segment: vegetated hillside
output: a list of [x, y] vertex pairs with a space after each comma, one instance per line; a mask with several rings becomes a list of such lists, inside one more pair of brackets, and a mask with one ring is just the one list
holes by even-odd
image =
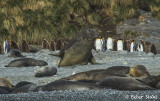
[[51, 40], [55, 40], [59, 38], [71, 39], [76, 33], [78, 31], [84, 28], [93, 28], [98, 29], [103, 36], [113, 36], [116, 32], [115, 27], [117, 24], [121, 24], [124, 20], [135, 17], [139, 17], [139, 8], [146, 11], [150, 11], [153, 13], [153, 17], [160, 18], [160, 0], [1, 0], [0, 3], [0, 43], [6, 37], [15, 41], [19, 43], [24, 39], [31, 44], [41, 44], [42, 40], [45, 38], [50, 41]]

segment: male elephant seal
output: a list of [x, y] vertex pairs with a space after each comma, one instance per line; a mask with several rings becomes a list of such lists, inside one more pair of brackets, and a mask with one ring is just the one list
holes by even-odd
[[142, 65], [138, 65], [131, 67], [129, 71], [130, 75], [134, 77], [146, 76], [150, 76], [150, 75], [146, 68]]
[[111, 76], [110, 77], [106, 77], [106, 78], [97, 83], [97, 85], [102, 86], [108, 88], [110, 88], [120, 90], [129, 90], [133, 91], [138, 90], [153, 90], [155, 89], [138, 81], [128, 77]]
[[14, 88], [16, 89], [29, 84], [34, 84], [31, 82], [25, 81], [21, 81], [17, 83]]
[[160, 89], [160, 80], [158, 84], [157, 82], [156, 88], [159, 89]]
[[60, 79], [63, 80], [76, 80], [74, 81], [81, 80], [100, 80], [106, 78], [104, 77], [115, 76], [120, 76], [125, 77], [129, 70], [129, 67], [123, 66], [112, 66], [114, 67], [110, 67], [106, 69], [102, 69], [92, 70], [84, 72], [82, 72], [66, 77]]
[[35, 76], [36, 77], [42, 77], [55, 75], [57, 72], [57, 68], [53, 67], [45, 66], [36, 71]]
[[11, 92], [6, 91], [8, 90], [2, 89], [0, 86], [0, 94], [9, 94]]
[[22, 67], [35, 66], [44, 66], [49, 64], [47, 63], [46, 62], [42, 60], [38, 60], [31, 58], [22, 58], [24, 59], [19, 59], [11, 61], [7, 66], [4, 67]]
[[156, 86], [158, 83], [159, 81], [160, 83], [160, 75], [156, 76], [149, 76], [145, 78], [144, 78], [141, 80], [140, 81], [145, 84], [150, 86], [156, 88]]
[[23, 57], [23, 56], [19, 50], [15, 49], [11, 49], [8, 56], [11, 57]]
[[55, 81], [50, 83], [43, 86], [41, 86], [37, 87], [34, 91], [36, 92], [41, 91], [46, 91], [61, 90], [96, 90], [105, 89], [102, 87], [98, 86], [95, 84], [90, 83], [86, 83], [73, 81], [57, 80], [59, 81]]
[[24, 93], [33, 92], [34, 90], [37, 86], [36, 84], [30, 83], [31, 84], [27, 84], [18, 88], [15, 89], [11, 92], [15, 94], [16, 93]]
[[83, 30], [78, 33], [77, 36], [76, 36], [71, 40], [70, 41], [65, 47], [65, 48], [61, 50], [59, 54], [60, 58], [58, 62], [58, 67], [70, 66], [79, 64], [80, 65], [85, 65], [89, 63], [90, 62], [92, 64], [96, 64], [95, 58], [94, 60], [92, 53], [91, 52], [91, 51], [94, 45], [94, 41], [95, 39], [98, 35], [99, 34], [96, 31], [92, 30], [85, 29], [87, 30]]

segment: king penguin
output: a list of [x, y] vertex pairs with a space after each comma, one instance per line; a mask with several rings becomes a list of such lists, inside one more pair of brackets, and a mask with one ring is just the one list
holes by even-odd
[[108, 37], [107, 42], [107, 50], [113, 50], [113, 41], [111, 37]]
[[123, 50], [123, 41], [122, 40], [118, 40], [117, 43], [117, 51], [119, 51]]
[[96, 51], [102, 51], [102, 46], [103, 42], [101, 36], [99, 34], [99, 36], [96, 40], [95, 45]]
[[10, 47], [9, 43], [7, 39], [6, 38], [3, 45], [4, 49], [4, 53], [8, 53], [10, 51]]

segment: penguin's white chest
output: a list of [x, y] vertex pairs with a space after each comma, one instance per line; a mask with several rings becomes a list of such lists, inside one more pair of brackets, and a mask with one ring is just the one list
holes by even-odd
[[117, 51], [123, 50], [123, 41], [122, 40], [118, 40], [117, 43]]
[[140, 51], [143, 51], [143, 46], [144, 45], [140, 44]]
[[130, 52], [133, 52], [134, 44], [132, 41], [130, 47]]
[[102, 39], [96, 39], [95, 45], [97, 52], [98, 50], [101, 51], [102, 50], [102, 46], [103, 42]]
[[113, 48], [113, 42], [112, 38], [108, 38], [107, 41], [107, 48], [108, 50], [112, 50]]

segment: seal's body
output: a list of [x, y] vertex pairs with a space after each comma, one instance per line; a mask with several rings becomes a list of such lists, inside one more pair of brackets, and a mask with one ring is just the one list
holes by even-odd
[[95, 85], [97, 84], [90, 83], [78, 82], [74, 81], [70, 81], [58, 80], [59, 81], [55, 81], [50, 83], [43, 86], [41, 86], [37, 87], [34, 91], [36, 92], [41, 91], [47, 91], [62, 90], [100, 90], [105, 88]]
[[134, 77], [148, 76], [150, 76], [150, 75], [146, 68], [142, 65], [138, 65], [131, 67], [129, 71], [130, 75]]
[[99, 82], [98, 84], [97, 82], [98, 85], [103, 87], [115, 89], [120, 90], [129, 90], [133, 91], [140, 90], [153, 90], [155, 89], [138, 81], [128, 77], [111, 76], [109, 77], [107, 77]]
[[80, 31], [78, 35], [71, 40], [70, 41], [65, 47], [64, 49], [60, 51], [59, 56], [60, 56], [59, 60], [57, 64], [58, 64], [58, 67], [70, 66], [79, 64], [80, 65], [85, 65], [89, 63], [90, 62], [92, 64], [96, 64], [96, 63], [95, 59], [94, 59], [91, 51], [93, 47], [95, 38], [97, 37], [97, 32], [93, 30], [83, 30], [81, 31]]
[[22, 67], [35, 66], [44, 66], [49, 64], [45, 62], [45, 61], [33, 59], [34, 58], [22, 58], [24, 59], [19, 59], [11, 61], [7, 66], [4, 67]]
[[15, 49], [11, 49], [8, 56], [11, 57], [23, 57], [23, 56], [19, 50]]
[[45, 66], [36, 71], [35, 76], [36, 77], [42, 77], [55, 75], [57, 73], [57, 69], [58, 68]]

